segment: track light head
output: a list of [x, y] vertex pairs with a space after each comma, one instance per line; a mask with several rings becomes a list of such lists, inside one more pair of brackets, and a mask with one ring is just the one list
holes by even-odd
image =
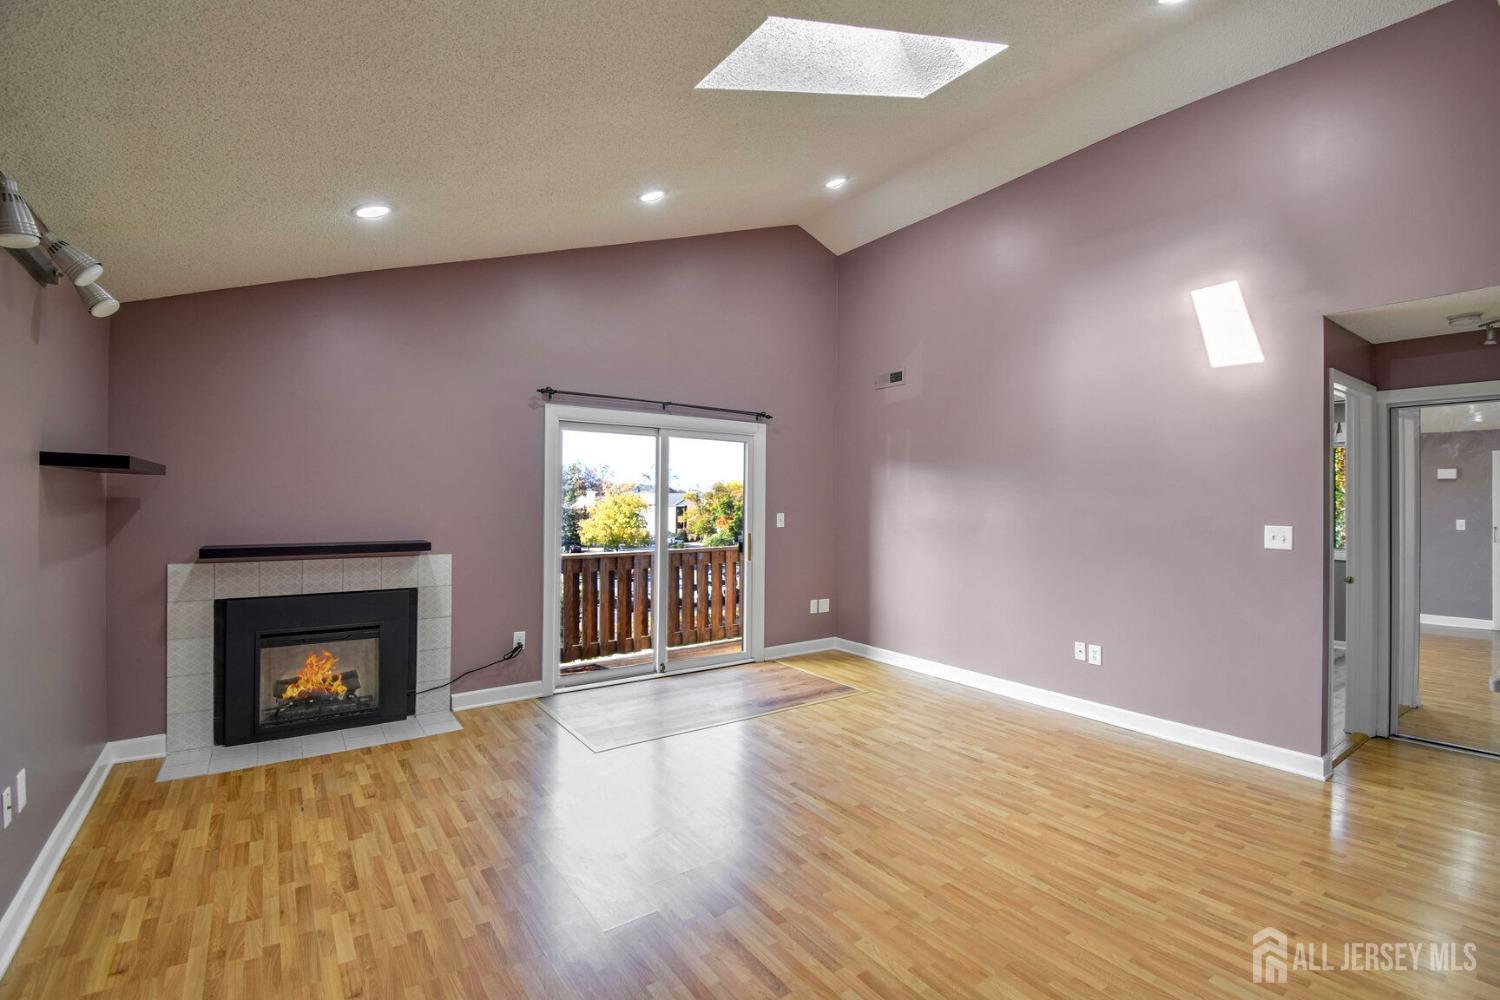
[[37, 223], [30, 209], [20, 195], [17, 183], [13, 179], [6, 177], [0, 183], [0, 247], [8, 249], [29, 249], [38, 246], [41, 234]]
[[42, 243], [54, 266], [77, 286], [91, 285], [100, 278], [103, 272], [103, 265], [96, 259], [54, 234], [44, 231], [42, 235]]
[[77, 286], [77, 292], [92, 316], [99, 318], [107, 318], [119, 310], [120, 303], [100, 285], [96, 283]]

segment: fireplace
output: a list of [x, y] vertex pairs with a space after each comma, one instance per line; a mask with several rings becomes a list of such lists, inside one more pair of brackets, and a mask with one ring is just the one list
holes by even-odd
[[215, 600], [215, 640], [214, 742], [227, 746], [399, 720], [415, 712], [417, 592], [414, 588]]

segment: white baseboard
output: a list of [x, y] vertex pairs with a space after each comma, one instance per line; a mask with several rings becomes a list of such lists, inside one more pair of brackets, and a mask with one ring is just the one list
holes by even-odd
[[1481, 630], [1494, 630], [1494, 624], [1493, 620], [1439, 615], [1423, 613], [1420, 616], [1420, 623], [1424, 625]]
[[779, 659], [792, 656], [830, 651], [837, 649], [838, 640], [834, 637], [827, 637], [818, 639], [770, 646], [765, 647], [762, 651], [762, 660], [768, 660]]
[[111, 764], [147, 759], [163, 758], [166, 754], [166, 737], [164, 733], [148, 736], [109, 742], [105, 748], [111, 753]]
[[164, 734], [106, 743], [41, 849], [16, 894], [0, 919], [0, 976], [4, 975], [67, 852], [88, 814], [112, 767], [118, 763], [164, 756], [166, 739]]
[[1016, 700], [1086, 718], [1184, 745], [1319, 780], [1326, 779], [1331, 772], [1324, 758], [1124, 709], [861, 643], [838, 639], [837, 649], [892, 666], [924, 674], [993, 693]]
[[542, 681], [535, 681], [452, 693], [452, 708], [455, 712], [537, 698], [543, 694]]

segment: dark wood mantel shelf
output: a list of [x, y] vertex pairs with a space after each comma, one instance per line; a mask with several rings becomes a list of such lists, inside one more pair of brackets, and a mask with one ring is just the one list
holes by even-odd
[[236, 559], [346, 556], [376, 554], [402, 554], [428, 552], [433, 548], [431, 542], [426, 540], [400, 540], [392, 541], [337, 542], [333, 543], [290, 543], [251, 545], [215, 545], [199, 547], [199, 559]]
[[128, 455], [40, 451], [40, 466], [101, 473], [163, 476], [166, 472], [165, 465]]

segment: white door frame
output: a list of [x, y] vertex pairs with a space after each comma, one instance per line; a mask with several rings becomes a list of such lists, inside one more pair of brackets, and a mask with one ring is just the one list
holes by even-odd
[[[1347, 528], [1346, 573], [1355, 579], [1346, 592], [1345, 649], [1346, 677], [1344, 731], [1372, 734], [1378, 727], [1381, 704], [1377, 696], [1375, 624], [1376, 620], [1376, 465], [1373, 455], [1376, 387], [1331, 368], [1328, 372], [1328, 449], [1326, 498], [1328, 523], [1332, 524], [1332, 470], [1334, 385], [1341, 387], [1345, 395], [1346, 524]], [[1332, 625], [1333, 595], [1330, 589], [1345, 584], [1333, 578], [1332, 537], [1328, 537], [1329, 623], [1327, 630], [1327, 662], [1332, 666], [1334, 637]], [[1345, 732], [1334, 732], [1330, 685], [1325, 684], [1329, 701], [1325, 715], [1325, 751], [1334, 753], [1345, 739]]]
[[[561, 455], [561, 424], [598, 424], [601, 429], [650, 429], [739, 438], [745, 440], [750, 477], [745, 500], [746, 546], [745, 561], [750, 583], [744, 615], [745, 656], [735, 663], [763, 659], [764, 641], [765, 541], [766, 423], [562, 404], [546, 403], [545, 408], [542, 647], [543, 655], [542, 693], [549, 696], [560, 688], [560, 580], [561, 482], [558, 473]], [[660, 464], [666, 450], [665, 438], [659, 438], [657, 484], [659, 521], [665, 512], [663, 492], [667, 489], [665, 467]], [[659, 635], [666, 602], [654, 601], [657, 616], [653, 621], [653, 635]], [[602, 683], [622, 683], [660, 676], [651, 673]], [[713, 663], [697, 669], [710, 669], [730, 663]], [[696, 668], [682, 668], [671, 673], [687, 672]], [[568, 690], [584, 687], [572, 684]]]
[[1393, 696], [1393, 643], [1394, 631], [1393, 601], [1397, 580], [1404, 574], [1419, 574], [1419, 566], [1408, 556], [1404, 559], [1393, 550], [1395, 482], [1392, 424], [1392, 410], [1402, 407], [1485, 401], [1500, 398], [1500, 380], [1376, 392], [1376, 421], [1377, 523], [1381, 529], [1378, 533], [1376, 648], [1376, 690], [1384, 710], [1376, 717], [1381, 732], [1370, 734], [1386, 736], [1395, 731], [1396, 700]]
[[1500, 630], [1500, 449], [1491, 452], [1492, 464], [1491, 489], [1492, 527], [1490, 552], [1491, 562], [1492, 612], [1490, 617], [1492, 629]]

